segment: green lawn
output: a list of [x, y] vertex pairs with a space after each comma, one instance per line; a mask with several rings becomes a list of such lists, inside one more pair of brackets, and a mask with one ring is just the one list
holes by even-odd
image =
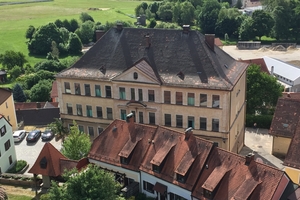
[[35, 197], [30, 197], [23, 195], [8, 194], [8, 199], [11, 200], [33, 200], [34, 198]]
[[[43, 25], [49, 22], [54, 22], [57, 18], [62, 20], [67, 19], [69, 20], [73, 18], [79, 20], [80, 13], [85, 12], [89, 13], [93, 17], [95, 21], [99, 21], [104, 24], [107, 21], [113, 22], [119, 20], [135, 22], [136, 20], [125, 15], [115, 12], [119, 10], [124, 13], [134, 15], [134, 8], [142, 1], [118, 0], [56, 0], [49, 2], [45, 2], [22, 4], [0, 6], [0, 54], [5, 52], [7, 50], [19, 51], [27, 55], [27, 59], [31, 65], [32, 65], [45, 58], [29, 57], [26, 42], [25, 33], [29, 25], [32, 25], [36, 27]], [[0, 0], [0, 2], [15, 2], [19, 0]], [[100, 8], [100, 10], [94, 11], [87, 10], [90, 8]], [[20, 0], [21, 3], [27, 0]]]

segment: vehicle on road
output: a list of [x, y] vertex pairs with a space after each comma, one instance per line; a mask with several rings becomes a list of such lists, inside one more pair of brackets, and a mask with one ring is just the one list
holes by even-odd
[[26, 141], [29, 142], [36, 142], [41, 136], [41, 131], [39, 130], [35, 130], [30, 132], [29, 132], [26, 138]]
[[24, 130], [17, 130], [19, 131], [14, 131], [13, 135], [14, 141], [15, 143], [20, 142], [24, 139], [26, 135], [26, 131]]
[[44, 141], [49, 141], [53, 139], [54, 135], [53, 131], [50, 129], [46, 129], [42, 134], [41, 138], [43, 142]]

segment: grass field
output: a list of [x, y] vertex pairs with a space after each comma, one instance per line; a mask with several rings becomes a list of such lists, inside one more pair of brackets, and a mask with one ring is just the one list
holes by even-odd
[[[26, 42], [25, 33], [29, 25], [37, 27], [44, 25], [49, 22], [53, 22], [57, 19], [62, 19], [60, 20], [76, 18], [79, 22], [79, 17], [82, 12], [87, 12], [93, 17], [95, 21], [99, 21], [104, 24], [107, 21], [113, 22], [119, 20], [135, 22], [136, 20], [123, 14], [117, 13], [118, 10], [126, 14], [130, 14], [134, 15], [134, 8], [141, 3], [140, 1], [120, 0], [53, 0], [55, 1], [23, 4], [7, 5], [0, 6], [0, 54], [5, 52], [7, 50], [19, 51], [24, 53], [27, 57], [27, 61], [32, 65], [45, 58], [29, 57]], [[0, 2], [15, 2], [19, 0], [1, 0]], [[87, 10], [90, 8], [100, 8], [100, 10], [93, 11]], [[22, 2], [27, 0], [20, 0]]]

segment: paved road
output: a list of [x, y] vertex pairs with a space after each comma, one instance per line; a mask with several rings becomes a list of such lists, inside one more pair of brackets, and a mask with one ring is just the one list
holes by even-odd
[[[32, 166], [36, 160], [39, 154], [45, 143], [40, 139], [35, 143], [28, 143], [26, 142], [26, 138], [24, 138], [24, 140], [19, 143], [15, 143], [15, 146], [17, 158], [19, 160], [26, 160], [29, 165], [29, 167], [25, 174], [29, 174], [27, 172]], [[61, 140], [57, 141], [55, 141], [55, 138], [50, 141], [53, 146], [60, 150], [61, 148]], [[32, 175], [31, 173], [30, 175]]]

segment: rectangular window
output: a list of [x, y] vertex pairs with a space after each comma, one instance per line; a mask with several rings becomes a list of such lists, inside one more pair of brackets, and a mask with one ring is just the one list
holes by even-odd
[[161, 173], [161, 167], [156, 165], [152, 164], [152, 170], [157, 173]]
[[170, 200], [187, 200], [187, 199], [180, 196], [176, 194], [170, 192], [169, 195], [170, 193]]
[[143, 116], [143, 112], [139, 112], [139, 123], [144, 123]]
[[101, 89], [100, 85], [95, 85], [95, 96], [97, 97], [101, 97]]
[[188, 105], [193, 106], [195, 105], [195, 98], [194, 93], [188, 93]]
[[80, 125], [78, 125], [78, 128], [81, 133], [84, 133], [84, 126]]
[[7, 151], [11, 146], [10, 140], [7, 140], [4, 145], [5, 147], [5, 151]]
[[176, 104], [178, 105], [182, 105], [183, 100], [182, 99], [182, 92], [176, 92]]
[[139, 94], [138, 98], [139, 97], [138, 101], [143, 101], [143, 90], [142, 89], [138, 89], [138, 96]]
[[155, 113], [149, 112], [149, 124], [154, 124], [155, 126]]
[[212, 95], [212, 107], [215, 108], [219, 108], [220, 104], [220, 99], [219, 95]]
[[219, 119], [212, 119], [212, 131], [219, 132]]
[[120, 156], [120, 160], [121, 164], [123, 164], [128, 165], [129, 163], [129, 159], [125, 157]]
[[6, 127], [7, 126], [3, 125], [0, 130], [1, 134], [1, 136], [4, 136], [6, 132]]
[[154, 194], [154, 190], [153, 189], [154, 185], [148, 182], [144, 181], [143, 182], [143, 189], [149, 192]]
[[200, 106], [203, 107], [207, 107], [207, 94], [200, 94]]
[[77, 111], [77, 115], [80, 116], [82, 116], [82, 105], [78, 104], [76, 106]]
[[131, 88], [131, 100], [135, 100], [135, 88]]
[[72, 104], [71, 103], [67, 103], [67, 114], [72, 115], [73, 115]]
[[105, 86], [106, 96], [106, 98], [111, 98], [112, 97], [111, 92], [111, 86]]
[[171, 126], [171, 114], [165, 114], [165, 126]]
[[131, 111], [131, 113], [132, 113], [134, 118], [134, 122], [136, 122], [136, 115], [135, 111]]
[[13, 163], [11, 154], [9, 157], [9, 164], [11, 165]]
[[103, 128], [99, 127], [98, 128], [98, 135], [99, 135], [103, 132]]
[[169, 91], [164, 91], [164, 103], [166, 104], [170, 104], [171, 102], [171, 92]]
[[80, 84], [78, 83], [74, 83], [75, 91], [76, 96], [77, 95], [81, 95], [81, 91]]
[[192, 116], [188, 116], [188, 127], [190, 127], [194, 128], [194, 117]]
[[119, 90], [119, 98], [122, 99], [126, 99], [126, 97], [125, 88], [120, 87]]
[[178, 174], [176, 174], [177, 181], [183, 183], [185, 183], [186, 179], [186, 177], [182, 175]]
[[64, 82], [65, 89], [65, 93], [70, 94], [71, 94], [70, 83], [68, 82]]
[[91, 96], [90, 87], [90, 85], [88, 84], [83, 85], [85, 86], [85, 95], [87, 96]]
[[203, 196], [208, 199], [212, 199], [213, 197], [213, 193], [211, 191], [204, 189], [203, 190]]
[[97, 115], [98, 118], [103, 118], [102, 107], [96, 107]]
[[86, 113], [87, 117], [93, 117], [92, 110], [92, 106], [87, 105], [86, 108]]
[[207, 128], [207, 119], [205, 118], [200, 117], [200, 129], [202, 130], [206, 130]]
[[88, 127], [88, 132], [90, 136], [94, 136], [94, 128], [92, 127]]
[[126, 120], [126, 110], [121, 109], [121, 118], [122, 120]]
[[154, 90], [148, 90], [148, 101], [150, 102], [154, 102], [155, 101], [155, 97]]
[[183, 116], [181, 115], [176, 115], [176, 127], [182, 128], [183, 126]]
[[112, 108], [107, 108], [107, 119], [111, 119], [112, 120], [113, 119], [113, 115]]

